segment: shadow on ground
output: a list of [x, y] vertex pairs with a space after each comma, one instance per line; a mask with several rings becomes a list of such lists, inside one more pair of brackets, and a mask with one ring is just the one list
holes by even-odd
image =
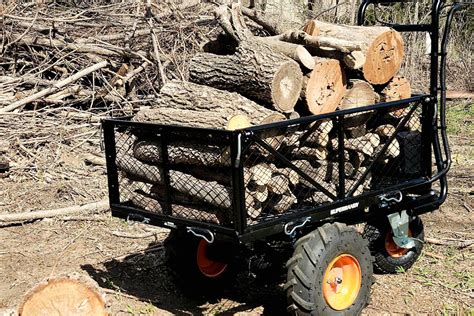
[[248, 312], [258, 308], [259, 312], [265, 315], [281, 315], [286, 313], [286, 297], [280, 284], [283, 280], [256, 279], [249, 275], [248, 271], [242, 271], [236, 277], [234, 282], [220, 292], [212, 296], [199, 297], [199, 293], [191, 298], [182, 294], [183, 292], [174, 283], [171, 272], [164, 264], [164, 250], [158, 243], [150, 243], [146, 251], [132, 254], [120, 260], [114, 259], [102, 263], [101, 267], [90, 265], [80, 266], [98, 283], [100, 287], [110, 289], [131, 295], [141, 301], [148, 302], [158, 308], [174, 314], [217, 314], [226, 315], [241, 312]]

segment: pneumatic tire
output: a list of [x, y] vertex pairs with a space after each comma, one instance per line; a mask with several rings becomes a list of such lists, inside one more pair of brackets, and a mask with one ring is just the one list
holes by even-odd
[[386, 274], [393, 274], [401, 271], [405, 271], [412, 267], [421, 254], [423, 246], [424, 236], [424, 228], [422, 220], [418, 217], [414, 217], [409, 224], [409, 235], [417, 240], [414, 248], [408, 249], [401, 248], [396, 245], [393, 240], [393, 235], [391, 227], [387, 218], [383, 221], [374, 222], [366, 224], [363, 235], [369, 242], [369, 248], [374, 258], [374, 270], [379, 273]]
[[[214, 247], [214, 244], [210, 245], [203, 240], [183, 231], [171, 231], [169, 237], [164, 241], [165, 253], [165, 263], [173, 278], [176, 284], [183, 294], [192, 297], [210, 297], [214, 294], [221, 293], [223, 288], [229, 285], [230, 278], [235, 275], [235, 265], [231, 263], [216, 262], [206, 258], [206, 252], [209, 247]], [[201, 260], [205, 260], [203, 264]]]
[[372, 260], [367, 241], [353, 228], [339, 223], [326, 224], [301, 238], [296, 242], [293, 256], [287, 263], [288, 273], [285, 288], [289, 305], [288, 310], [291, 314], [298, 315], [357, 315], [368, 303], [372, 281]]

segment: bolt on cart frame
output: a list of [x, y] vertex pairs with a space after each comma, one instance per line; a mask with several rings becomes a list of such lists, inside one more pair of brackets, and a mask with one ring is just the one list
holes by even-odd
[[[425, 95], [416, 95], [400, 101], [381, 103], [360, 108], [284, 121], [232, 131], [133, 122], [125, 120], [109, 119], [103, 121], [110, 203], [113, 215], [169, 228], [184, 228], [211, 241], [216, 238], [245, 242], [259, 239], [284, 232], [289, 235], [299, 226], [318, 226], [325, 222], [362, 223], [374, 216], [386, 215], [404, 209], [415, 215], [434, 210], [445, 201], [447, 193], [446, 175], [451, 163], [450, 153], [446, 130], [446, 96], [445, 73], [448, 36], [454, 13], [462, 7], [462, 3], [452, 4], [448, 14], [439, 52], [440, 28], [440, 15], [444, 5], [444, 0], [433, 0], [431, 14], [431, 23], [411, 25], [386, 24], [401, 32], [428, 32], [431, 40], [430, 93]], [[226, 160], [218, 168], [220, 173], [227, 177], [226, 194], [216, 194], [211, 189], [205, 197], [210, 207], [226, 205], [227, 219], [224, 224], [209, 220], [203, 212], [199, 217], [189, 213], [171, 186], [170, 172], [178, 178], [176, 170], [186, 171], [189, 165], [169, 160], [170, 152], [188, 146], [196, 149], [196, 143], [205, 148], [227, 153]], [[304, 202], [293, 204], [288, 210], [278, 214], [272, 211], [253, 217], [246, 203], [246, 194], [244, 184], [244, 168], [258, 162], [268, 162], [293, 170], [305, 183], [297, 198]], [[116, 162], [132, 149], [126, 145], [138, 138], [155, 139], [161, 150], [160, 172], [164, 197], [160, 202], [160, 210], [156, 211], [135, 205], [128, 200], [133, 190], [147, 190], [143, 187], [134, 188], [124, 178]], [[388, 111], [403, 110], [405, 115], [395, 123], [396, 130], [374, 154], [365, 166], [349, 176], [345, 170], [344, 129], [355, 117], [368, 116], [367, 124], [373, 126], [380, 125], [379, 121]], [[311, 170], [293, 164], [292, 157], [305, 155], [298, 153], [321, 120], [333, 120], [334, 126], [331, 132], [336, 135], [332, 148], [333, 172], [329, 180]], [[409, 124], [418, 124], [420, 128], [412, 135], [408, 134], [398, 140], [401, 145], [400, 158], [383, 166], [381, 162], [397, 137], [404, 131], [410, 131]], [[363, 0], [358, 12], [358, 25], [364, 25], [367, 7], [380, 2], [376, 0]], [[284, 144], [281, 139], [293, 135], [302, 135], [291, 143]], [[372, 181], [371, 189], [359, 192], [365, 181]], [[436, 180], [440, 183], [438, 192], [431, 188]], [[318, 191], [319, 200], [309, 196]], [[225, 196], [227, 201], [215, 201]], [[433, 161], [436, 166], [435, 173], [432, 169]], [[401, 2], [383, 0], [384, 3]], [[216, 182], [209, 182], [211, 187]]]

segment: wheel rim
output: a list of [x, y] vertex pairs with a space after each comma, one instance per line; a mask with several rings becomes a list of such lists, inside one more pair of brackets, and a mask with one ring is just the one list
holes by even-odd
[[[404, 256], [409, 250], [409, 249], [401, 247], [398, 246], [395, 242], [393, 238], [393, 233], [390, 229], [386, 234], [385, 239], [385, 249], [390, 256], [396, 258], [398, 258]], [[412, 238], [412, 233], [410, 229], [408, 231], [408, 236]]]
[[335, 310], [343, 310], [351, 306], [357, 298], [361, 287], [362, 277], [361, 269], [358, 260], [350, 254], [341, 254], [331, 261], [326, 270], [324, 276], [322, 289], [324, 298], [330, 307]]
[[209, 244], [205, 240], [201, 240], [198, 245], [197, 252], [197, 265], [201, 273], [207, 277], [212, 278], [216, 278], [222, 275], [227, 269], [227, 264], [225, 263], [215, 261], [211, 260], [207, 257], [207, 249]]

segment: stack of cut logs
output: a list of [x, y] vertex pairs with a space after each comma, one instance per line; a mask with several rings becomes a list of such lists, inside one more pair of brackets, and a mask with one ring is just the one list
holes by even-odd
[[[142, 108], [133, 119], [136, 121], [233, 130], [308, 115], [319, 114], [371, 105], [381, 101], [393, 101], [409, 97], [411, 93], [409, 81], [397, 74], [404, 56], [403, 41], [399, 33], [388, 27], [378, 26], [366, 27], [339, 25], [311, 20], [302, 29], [266, 37], [255, 37], [246, 26], [239, 5], [235, 4], [230, 8], [224, 5], [217, 8], [215, 14], [224, 31], [222, 35], [203, 46], [203, 50], [190, 60], [189, 82], [173, 80], [165, 84], [160, 92], [159, 102], [151, 108]], [[269, 143], [309, 176], [304, 178], [292, 169], [280, 165], [267, 154], [263, 160], [246, 161], [244, 171], [244, 183], [246, 187], [246, 204], [249, 217], [255, 219], [264, 214], [279, 214], [289, 209], [293, 204], [305, 202], [319, 203], [330, 201], [327, 192], [335, 194], [338, 175], [337, 159], [330, 155], [338, 145], [331, 120], [317, 122], [293, 133], [267, 139]], [[231, 207], [230, 172], [222, 174], [215, 170], [230, 165], [229, 149], [196, 144], [174, 144], [168, 147], [168, 159], [172, 163], [189, 165], [184, 171], [171, 170], [169, 175], [174, 203], [181, 204], [180, 210], [187, 216], [223, 223], [231, 221]], [[117, 163], [120, 170], [131, 180], [145, 185], [132, 193], [131, 200], [140, 207], [161, 213], [165, 191], [161, 169], [162, 155], [159, 140], [141, 139], [132, 136], [119, 149]], [[384, 146], [384, 142], [394, 133], [396, 124], [406, 113], [405, 108], [387, 114], [387, 118], [379, 120], [380, 124], [369, 128], [366, 124], [375, 112], [369, 111], [346, 116], [344, 136], [346, 184], [348, 191], [365, 169], [364, 163]], [[387, 161], [400, 155], [400, 146], [394, 138], [383, 157]], [[353, 189], [356, 195], [370, 188], [370, 174], [361, 185]], [[413, 121], [410, 128], [417, 131], [420, 127]], [[303, 202], [300, 192], [305, 192]]]

